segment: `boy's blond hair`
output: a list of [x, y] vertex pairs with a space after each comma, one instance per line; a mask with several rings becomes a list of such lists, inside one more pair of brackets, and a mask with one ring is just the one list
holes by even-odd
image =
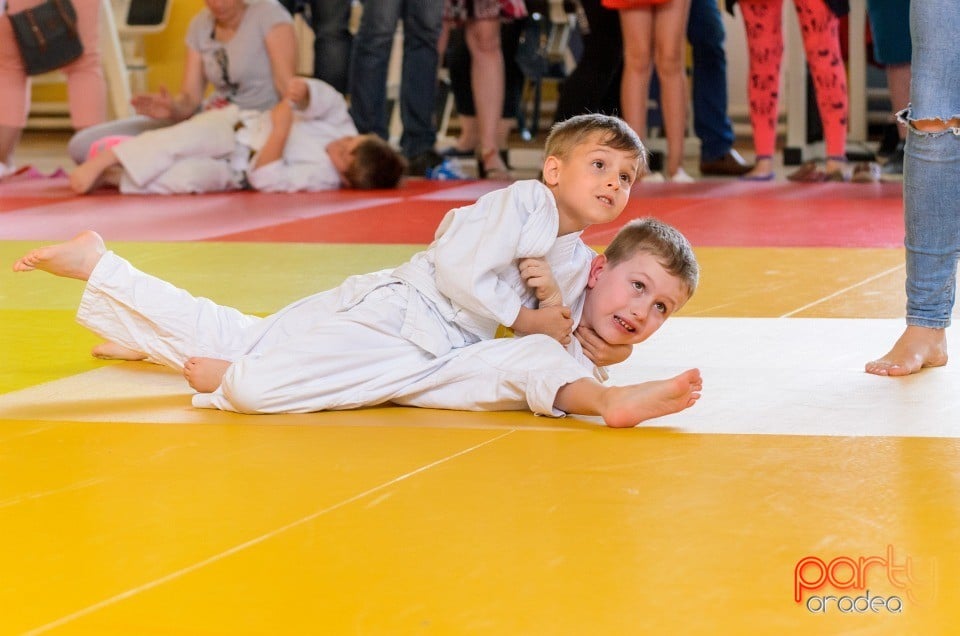
[[406, 167], [405, 159], [389, 143], [374, 135], [364, 135], [363, 139], [354, 150], [352, 159], [343, 177], [353, 189], [387, 189], [396, 187]]
[[699, 266], [691, 245], [684, 235], [675, 228], [655, 218], [648, 217], [630, 221], [621, 228], [604, 252], [608, 264], [613, 267], [632, 258], [639, 252], [650, 254], [672, 275], [678, 277], [686, 289], [689, 299], [696, 290], [699, 279]]
[[639, 164], [638, 175], [647, 172], [647, 152], [637, 133], [625, 122], [620, 118], [599, 114], [586, 114], [575, 116], [553, 125], [545, 143], [545, 156], [555, 156], [561, 159], [566, 159], [575, 147], [593, 138], [602, 145], [629, 153], [637, 159]]

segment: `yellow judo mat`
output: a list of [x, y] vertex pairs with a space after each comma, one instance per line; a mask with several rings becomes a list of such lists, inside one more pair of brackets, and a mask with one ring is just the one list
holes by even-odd
[[[0, 273], [0, 613], [0, 634], [951, 634], [960, 617], [955, 601], [960, 595], [960, 368], [955, 364], [899, 380], [864, 375], [862, 363], [885, 352], [902, 328], [903, 251], [878, 249], [701, 248], [702, 288], [683, 311], [612, 373], [613, 383], [658, 378], [695, 365], [704, 373], [704, 396], [693, 409], [628, 430], [606, 430], [595, 418], [543, 418], [524, 413], [475, 413], [389, 407], [307, 415], [247, 416], [191, 408], [189, 388], [176, 373], [145, 363], [103, 362], [88, 356], [97, 339], [72, 321], [83, 284], [39, 273]], [[174, 243], [117, 243], [109, 246], [142, 269], [222, 303], [262, 315], [355, 273], [400, 263], [416, 246]], [[0, 259], [6, 264], [37, 243], [0, 241]]]

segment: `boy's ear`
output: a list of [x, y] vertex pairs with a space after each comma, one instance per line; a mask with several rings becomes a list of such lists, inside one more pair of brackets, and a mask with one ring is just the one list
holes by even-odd
[[607, 265], [607, 259], [605, 255], [599, 254], [593, 258], [590, 266], [589, 275], [587, 283], [587, 288], [592, 289], [597, 283], [601, 274]]
[[545, 159], [542, 170], [544, 183], [549, 186], [553, 186], [558, 183], [559, 173], [561, 165], [560, 159], [555, 156], [551, 155]]

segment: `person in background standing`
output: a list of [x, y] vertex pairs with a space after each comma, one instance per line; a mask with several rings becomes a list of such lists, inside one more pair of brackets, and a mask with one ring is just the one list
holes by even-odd
[[[31, 99], [31, 81], [24, 68], [8, 14], [22, 11], [40, 5], [42, 0], [0, 0], [0, 94], [3, 104], [0, 108], [0, 178], [14, 171], [13, 155], [27, 121]], [[78, 30], [83, 47], [83, 55], [59, 70], [66, 75], [71, 124], [76, 131], [105, 121], [107, 112], [106, 86], [99, 53], [99, 0], [73, 0], [77, 16]]]
[[[454, 145], [441, 152], [445, 156], [459, 157], [476, 156], [478, 148], [479, 134], [476, 118], [475, 100], [472, 88], [471, 56], [467, 47], [462, 27], [450, 30], [446, 56], [451, 88], [460, 128], [460, 133]], [[501, 156], [507, 164], [508, 140], [510, 133], [516, 125], [519, 112], [524, 80], [523, 72], [515, 61], [523, 24], [522, 20], [501, 23], [501, 42], [505, 66], [505, 81], [504, 104], [497, 132], [498, 146]]]
[[[893, 115], [908, 107], [911, 76], [911, 43], [909, 17], [910, 7], [910, 0], [867, 0], [867, 6], [873, 38], [874, 54], [877, 62], [884, 65]], [[906, 136], [906, 126], [898, 122], [897, 130], [900, 141], [881, 169], [886, 174], [903, 174], [904, 148]]]
[[689, 183], [693, 180], [682, 167], [687, 110], [687, 91], [685, 67], [685, 35], [691, 0], [601, 0], [604, 7], [619, 10], [624, 50], [624, 65], [621, 86], [621, 109], [623, 118], [644, 138], [647, 134], [647, 116], [652, 68], [655, 66], [661, 88], [661, 106], [667, 143], [666, 180], [679, 183]]
[[349, 30], [352, 0], [280, 0], [281, 4], [292, 14], [299, 12], [303, 14], [304, 19], [314, 33], [314, 61], [313, 76], [332, 86], [345, 95], [348, 90], [348, 73], [352, 44], [352, 35]]
[[620, 87], [623, 64], [623, 49], [619, 15], [617, 11], [604, 8], [599, 0], [579, 0], [586, 23], [580, 25], [583, 41], [583, 52], [576, 67], [560, 86], [555, 118], [557, 123], [573, 116], [592, 112], [612, 115], [620, 113]]
[[946, 330], [950, 325], [956, 295], [958, 258], [960, 254], [960, 47], [956, 44], [960, 29], [960, 14], [954, 0], [923, 0], [911, 3], [912, 74], [909, 108], [900, 114], [901, 122], [907, 126], [904, 173], [904, 190], [906, 266], [906, 328], [891, 350], [882, 358], [866, 363], [865, 372], [883, 376], [905, 376], [923, 369], [947, 364]]
[[687, 31], [687, 39], [691, 46], [693, 63], [692, 86], [692, 104], [695, 134], [701, 142], [699, 167], [701, 175], [716, 176], [740, 176], [748, 172], [751, 168], [733, 147], [734, 135], [732, 124], [728, 114], [727, 67], [724, 47], [725, 31], [717, 0], [691, 0]]
[[401, 152], [408, 161], [408, 175], [425, 176], [427, 170], [441, 163], [443, 159], [435, 152], [436, 126], [434, 118], [439, 58], [438, 45], [442, 23], [443, 0], [364, 0], [359, 27], [354, 40], [349, 72], [350, 112], [360, 134], [373, 133], [388, 141], [387, 80], [390, 55], [398, 23], [403, 22], [403, 56], [400, 89], [400, 116], [403, 129], [399, 144]]
[[478, 143], [477, 154], [478, 172], [481, 178], [502, 179], [509, 180], [512, 176], [500, 153], [498, 130], [504, 106], [505, 80], [505, 67], [501, 44], [501, 20], [512, 20], [526, 17], [527, 13], [523, 0], [445, 0], [444, 19], [455, 24], [463, 24], [465, 38], [471, 61], [471, 84], [473, 92]]
[[[824, 168], [820, 169], [816, 162], [810, 161], [789, 176], [790, 180], [801, 182], [847, 181], [846, 146], [848, 115], [848, 98], [846, 76], [839, 40], [839, 17], [849, 11], [848, 0], [792, 0], [798, 16], [805, 54], [814, 82], [818, 109], [823, 126], [827, 155]], [[783, 0], [739, 0], [745, 26], [749, 55], [748, 94], [756, 160], [753, 170], [743, 176], [745, 180], [766, 181], [774, 179], [773, 156], [776, 139], [781, 69], [784, 46], [782, 23]], [[732, 13], [735, 0], [727, 0], [727, 10]]]

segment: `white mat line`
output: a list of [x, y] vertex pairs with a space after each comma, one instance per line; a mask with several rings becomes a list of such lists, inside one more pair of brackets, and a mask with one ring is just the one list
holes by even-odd
[[859, 282], [842, 289], [836, 291], [826, 296], [779, 316], [781, 318], [787, 318], [805, 310], [839, 296], [847, 292], [877, 280], [901, 269], [905, 268], [905, 264], [901, 264], [867, 278]]
[[345, 506], [430, 469], [472, 452], [512, 434], [516, 430], [510, 430], [500, 435], [427, 464], [318, 511], [200, 561], [192, 565], [188, 566], [67, 615], [47, 624], [25, 632], [26, 636], [44, 633], [90, 614], [186, 575], [271, 539], [285, 532]]
[[108, 481], [108, 479], [103, 477], [97, 477], [84, 480], [58, 488], [45, 491], [31, 492], [15, 496], [6, 500], [0, 500], [0, 508], [10, 507], [24, 502], [41, 499], [48, 496], [52, 496], [94, 486]]

